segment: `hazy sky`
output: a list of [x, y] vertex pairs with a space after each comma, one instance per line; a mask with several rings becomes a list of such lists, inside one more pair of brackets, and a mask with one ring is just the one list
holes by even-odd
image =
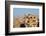
[[27, 13], [28, 13], [38, 16], [39, 14], [39, 9], [31, 8], [14, 8], [13, 11], [13, 16], [21, 16]]

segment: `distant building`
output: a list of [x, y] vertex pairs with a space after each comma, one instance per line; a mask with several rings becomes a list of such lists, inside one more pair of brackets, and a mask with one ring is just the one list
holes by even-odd
[[19, 18], [14, 18], [16, 19], [15, 22], [15, 27], [20, 27], [20, 24], [24, 24], [23, 23], [27, 25], [26, 27], [37, 27], [39, 21], [37, 20], [40, 19], [36, 16], [31, 14], [27, 14], [29, 15], [25, 15]]

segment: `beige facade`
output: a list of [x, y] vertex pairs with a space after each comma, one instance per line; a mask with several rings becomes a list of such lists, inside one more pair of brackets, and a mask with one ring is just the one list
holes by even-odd
[[26, 27], [37, 27], [37, 25], [39, 21], [38, 22], [38, 17], [37, 16], [28, 14], [28, 16], [23, 16], [19, 18], [16, 18], [14, 25], [15, 24], [14, 26], [17, 27], [21, 27], [19, 26], [23, 23], [27, 25]]

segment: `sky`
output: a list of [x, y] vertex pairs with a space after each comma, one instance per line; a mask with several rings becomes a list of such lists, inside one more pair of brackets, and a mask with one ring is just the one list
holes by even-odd
[[17, 17], [15, 16], [21, 16], [27, 13], [28, 13], [38, 16], [39, 14], [39, 9], [31, 8], [13, 8], [13, 16]]

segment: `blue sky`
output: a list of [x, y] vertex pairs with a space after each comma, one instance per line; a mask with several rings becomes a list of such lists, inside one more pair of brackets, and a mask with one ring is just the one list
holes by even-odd
[[14, 8], [13, 11], [13, 16], [17, 17], [15, 16], [21, 16], [27, 13], [33, 14], [37, 16], [39, 15], [39, 9], [31, 8]]

